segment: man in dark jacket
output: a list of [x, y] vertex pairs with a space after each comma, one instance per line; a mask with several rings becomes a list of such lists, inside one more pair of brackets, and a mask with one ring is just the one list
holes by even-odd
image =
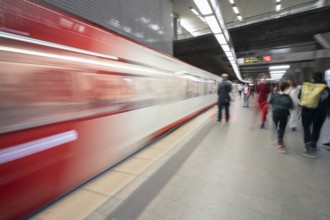
[[230, 97], [230, 93], [232, 89], [232, 85], [231, 84], [228, 80], [228, 74], [222, 74], [222, 78], [223, 78], [222, 82], [219, 84], [217, 92], [218, 96], [218, 121], [221, 122], [222, 116], [222, 111], [223, 107], [225, 108], [225, 112], [226, 122], [230, 121], [229, 120], [230, 115], [229, 111], [229, 107], [231, 99]]

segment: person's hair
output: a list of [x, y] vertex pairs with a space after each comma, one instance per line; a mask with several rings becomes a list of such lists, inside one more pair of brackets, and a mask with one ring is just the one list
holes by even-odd
[[286, 90], [289, 86], [290, 85], [286, 82], [284, 81], [280, 83], [279, 88], [281, 92], [282, 90], [282, 92]]
[[[291, 78], [288, 78], [287, 81], [289, 84], [289, 86], [296, 87], [297, 86], [295, 80]], [[292, 83], [289, 83], [290, 82]]]
[[311, 78], [314, 83], [319, 83], [324, 82], [324, 74], [321, 72], [315, 72], [311, 73]]

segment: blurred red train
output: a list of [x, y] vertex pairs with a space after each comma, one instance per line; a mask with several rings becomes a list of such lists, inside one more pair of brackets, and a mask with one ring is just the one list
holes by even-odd
[[[35, 0], [0, 0], [0, 219], [18, 219], [25, 218], [140, 149], [157, 136], [182, 123], [216, 103], [216, 87], [219, 77], [133, 42], [119, 35], [64, 13], [49, 8]], [[72, 26], [62, 25], [63, 21], [70, 22]]]

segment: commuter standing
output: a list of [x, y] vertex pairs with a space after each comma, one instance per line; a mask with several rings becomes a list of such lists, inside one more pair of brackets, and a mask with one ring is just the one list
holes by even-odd
[[290, 110], [290, 116], [288, 124], [292, 131], [296, 131], [297, 126], [298, 122], [298, 117], [300, 113], [300, 108], [298, 105], [299, 101], [298, 96], [299, 91], [296, 87], [296, 84], [293, 79], [288, 79], [287, 81], [289, 85], [289, 87], [286, 92], [290, 97], [292, 100], [294, 104], [294, 108]]
[[249, 99], [251, 92], [251, 90], [248, 83], [246, 83], [243, 88], [242, 91], [243, 89], [244, 102], [244, 106], [242, 107], [249, 107]]
[[222, 74], [222, 82], [219, 84], [217, 92], [218, 94], [218, 121], [221, 122], [222, 118], [222, 111], [223, 107], [225, 108], [225, 112], [226, 122], [230, 121], [229, 120], [230, 115], [229, 111], [229, 107], [231, 99], [230, 97], [230, 93], [232, 90], [232, 86], [231, 84], [228, 80], [228, 74], [224, 74], [226, 73]]
[[304, 140], [306, 151], [303, 155], [311, 158], [315, 158], [316, 154], [317, 144], [322, 126], [326, 118], [327, 114], [329, 110], [330, 100], [330, 90], [327, 86], [324, 77], [323, 73], [319, 72], [311, 73], [311, 83], [304, 83], [299, 94], [300, 103], [299, 103], [302, 108], [302, 122], [304, 133]]
[[279, 86], [279, 90], [280, 90], [278, 94], [275, 94], [270, 97], [269, 104], [271, 104], [272, 108], [272, 117], [277, 133], [277, 138], [278, 148], [281, 153], [285, 153], [286, 151], [286, 147], [283, 141], [285, 130], [288, 121], [288, 117], [290, 114], [290, 110], [288, 109], [292, 109], [294, 105], [292, 100], [289, 95], [284, 92], [289, 86], [290, 85], [286, 82], [282, 82]]
[[242, 84], [238, 84], [238, 88], [239, 96], [241, 97], [242, 92], [243, 88], [243, 85]]
[[270, 90], [269, 86], [264, 75], [264, 77], [262, 77], [259, 83], [256, 87], [256, 91], [255, 91], [258, 95], [258, 104], [260, 108], [262, 113], [261, 124], [260, 128], [262, 129], [265, 128], [265, 123], [267, 118], [268, 108], [267, 99], [270, 92]]

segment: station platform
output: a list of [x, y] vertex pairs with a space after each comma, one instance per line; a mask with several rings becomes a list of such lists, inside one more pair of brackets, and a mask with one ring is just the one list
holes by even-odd
[[278, 153], [269, 113], [266, 129], [259, 129], [261, 115], [256, 115], [254, 108], [243, 108], [241, 99], [237, 96], [231, 107], [231, 117], [229, 122], [218, 122], [216, 118], [217, 110], [216, 106], [203, 113], [156, 142], [145, 148], [101, 175], [85, 184], [31, 218], [37, 220], [61, 219], [112, 220], [217, 220], [221, 219], [230, 220], [330, 220], [330, 152], [322, 148], [321, 143], [329, 141], [330, 127], [330, 121], [326, 121], [321, 134], [317, 156], [314, 160], [303, 156], [304, 147], [301, 125], [296, 131], [286, 130], [285, 141], [288, 150], [286, 154]]

